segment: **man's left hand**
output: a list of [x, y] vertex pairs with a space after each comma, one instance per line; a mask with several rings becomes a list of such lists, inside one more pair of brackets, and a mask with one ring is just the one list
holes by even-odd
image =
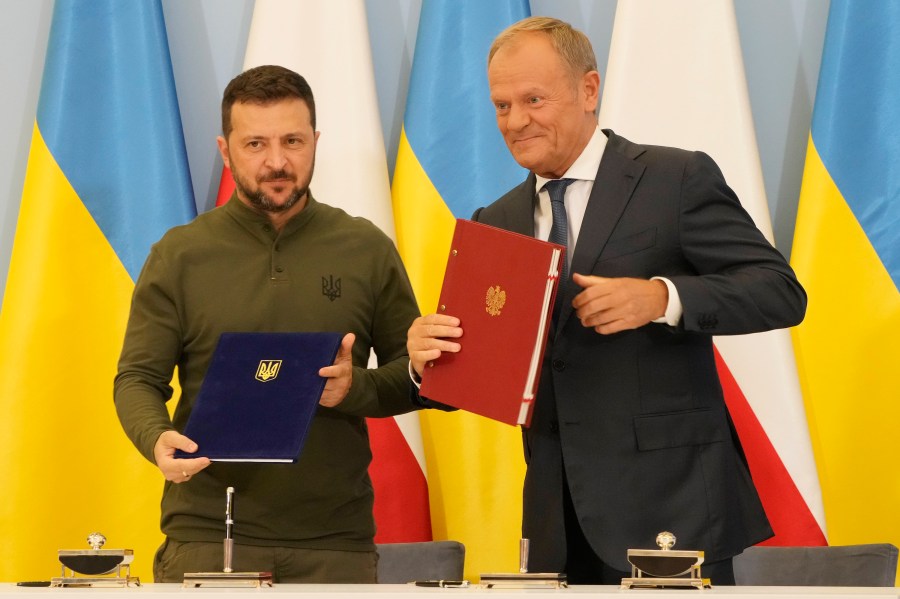
[[353, 370], [352, 359], [352, 349], [356, 336], [352, 333], [348, 333], [343, 338], [333, 365], [319, 369], [319, 375], [328, 379], [321, 397], [319, 404], [326, 407], [334, 407], [340, 404], [349, 392], [352, 384], [352, 374]]
[[668, 289], [662, 280], [648, 280], [632, 278], [611, 278], [582, 275], [574, 272], [573, 281], [584, 289], [572, 300], [574, 309], [583, 326], [592, 328], [599, 334], [610, 334], [640, 327], [664, 315], [668, 302]]

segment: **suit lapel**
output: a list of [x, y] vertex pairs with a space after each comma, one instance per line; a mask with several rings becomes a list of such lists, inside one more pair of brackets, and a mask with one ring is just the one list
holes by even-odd
[[505, 228], [511, 231], [532, 237], [534, 237], [534, 220], [536, 196], [535, 191], [535, 175], [530, 172], [526, 179], [519, 187], [516, 191], [521, 199], [518, 201], [510, 203], [506, 216], [507, 220]]
[[[633, 159], [644, 152], [642, 148], [607, 130], [609, 139], [598, 169], [573, 255], [570, 273], [590, 274], [626, 207], [646, 167]], [[559, 329], [563, 327], [572, 310], [571, 302], [581, 289], [570, 280], [562, 283], [558, 293], [560, 302]]]

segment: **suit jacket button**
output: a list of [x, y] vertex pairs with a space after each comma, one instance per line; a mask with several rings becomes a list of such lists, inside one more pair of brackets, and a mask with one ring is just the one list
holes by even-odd
[[552, 368], [556, 371], [561, 372], [565, 370], [566, 364], [564, 360], [558, 359], [552, 360]]
[[551, 432], [555, 432], [554, 433], [559, 431], [559, 425], [557, 421], [552, 421], [551, 420], [550, 427]]
[[701, 314], [698, 319], [698, 324], [701, 329], [704, 330], [716, 328], [718, 323], [718, 317], [714, 314]]

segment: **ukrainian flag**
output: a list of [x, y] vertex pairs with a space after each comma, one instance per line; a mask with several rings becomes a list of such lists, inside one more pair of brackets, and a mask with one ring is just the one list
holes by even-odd
[[[527, 0], [423, 0], [405, 114], [393, 180], [392, 197], [398, 245], [423, 314], [435, 312], [456, 217], [469, 219], [476, 208], [487, 205], [524, 179], [526, 172], [513, 161], [497, 128], [487, 84], [487, 54], [494, 37], [510, 24], [531, 14]], [[466, 567], [469, 578], [488, 571], [514, 571], [518, 563], [518, 540], [521, 535], [521, 494], [524, 467], [519, 429], [463, 412], [448, 413], [422, 413], [422, 429], [425, 448], [434, 539], [453, 539], [466, 543]]]
[[810, 296], [806, 320], [794, 330], [795, 348], [823, 496], [829, 541], [834, 545], [887, 541], [900, 546], [900, 478], [897, 474], [900, 457], [897, 428], [900, 417], [900, 395], [896, 374], [900, 356], [900, 116], [900, 4], [894, 0], [832, 0], [830, 9], [792, 252], [792, 264]]
[[157, 0], [56, 0], [38, 108], [0, 321], [0, 493], [0, 527], [5, 541], [0, 546], [0, 581], [45, 578], [58, 574], [57, 549], [88, 549], [86, 535], [97, 530], [108, 537], [106, 548], [129, 548], [135, 551], [133, 574], [149, 580], [154, 550], [161, 540], [158, 524], [162, 476], [131, 446], [118, 423], [112, 401], [112, 383], [124, 333], [133, 284], [152, 243], [170, 227], [190, 221], [195, 211], [161, 5]]

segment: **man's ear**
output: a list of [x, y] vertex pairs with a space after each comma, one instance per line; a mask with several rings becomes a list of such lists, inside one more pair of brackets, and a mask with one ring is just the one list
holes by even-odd
[[597, 71], [590, 71], [582, 76], [581, 87], [585, 102], [585, 112], [595, 112], [599, 103], [600, 76]]
[[228, 151], [228, 145], [226, 139], [221, 136], [217, 136], [216, 141], [219, 152], [222, 157], [224, 165], [230, 169], [230, 163]]

